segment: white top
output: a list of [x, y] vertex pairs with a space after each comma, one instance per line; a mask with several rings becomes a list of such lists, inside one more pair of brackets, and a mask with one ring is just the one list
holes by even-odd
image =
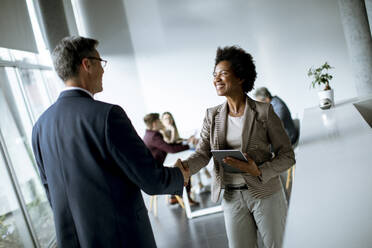
[[244, 115], [240, 117], [233, 117], [229, 115], [228, 116], [227, 124], [226, 139], [226, 144], [230, 149], [234, 149], [239, 150], [241, 147], [241, 139], [243, 126], [244, 120]]
[[[244, 119], [245, 121], [244, 115], [240, 117], [233, 117], [229, 115], [228, 116], [227, 122], [226, 141], [226, 145], [230, 148], [228, 149], [240, 150], [241, 148], [241, 141]], [[225, 185], [240, 185], [245, 184], [245, 181], [242, 175], [242, 174], [233, 173], [229, 173], [225, 172], [224, 174], [223, 183]]]
[[67, 86], [60, 92], [71, 90], [80, 90], [85, 92], [91, 96], [93, 98], [94, 98], [92, 93], [87, 90], [80, 87]]

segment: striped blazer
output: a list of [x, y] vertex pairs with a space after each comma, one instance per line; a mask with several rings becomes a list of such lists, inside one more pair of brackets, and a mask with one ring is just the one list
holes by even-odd
[[[258, 102], [247, 96], [247, 103], [244, 112], [244, 121], [241, 139], [241, 151], [247, 153], [255, 161], [262, 173], [259, 177], [253, 176], [247, 173], [243, 175], [247, 184], [249, 192], [256, 198], [265, 198], [277, 192], [282, 187], [280, 182], [279, 175], [295, 164], [295, 159], [293, 150], [288, 136], [285, 131], [282, 122], [274, 112], [271, 104]], [[226, 134], [228, 107], [227, 102], [220, 105], [207, 109], [200, 136], [201, 138], [195, 152], [192, 154], [183, 162], [188, 165], [192, 174], [194, 174], [207, 165], [212, 157], [211, 150], [220, 150], [226, 148]], [[223, 167], [214, 159], [214, 166], [212, 176], [212, 201], [217, 202], [220, 196], [224, 174]], [[275, 154], [274, 158], [271, 151]]]

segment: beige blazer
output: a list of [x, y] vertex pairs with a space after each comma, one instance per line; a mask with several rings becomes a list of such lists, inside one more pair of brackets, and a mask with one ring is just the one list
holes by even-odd
[[[279, 175], [295, 164], [295, 159], [293, 150], [291, 146], [289, 138], [285, 131], [282, 122], [274, 112], [271, 104], [258, 102], [253, 100], [247, 96], [247, 103], [244, 113], [244, 122], [241, 140], [241, 151], [246, 153], [258, 164], [262, 174], [260, 177], [253, 176], [249, 174], [244, 174], [244, 178], [247, 184], [249, 192], [256, 198], [265, 198], [277, 192], [282, 187], [280, 182]], [[227, 102], [220, 105], [207, 109], [200, 136], [201, 138], [195, 152], [189, 156], [187, 160], [183, 161], [190, 167], [191, 174], [194, 174], [207, 165], [212, 157], [211, 150], [216, 150], [225, 149], [226, 132], [228, 108]], [[214, 166], [212, 176], [212, 201], [217, 202], [220, 196], [224, 174], [223, 167], [214, 159]], [[271, 145], [275, 155], [272, 159]]]

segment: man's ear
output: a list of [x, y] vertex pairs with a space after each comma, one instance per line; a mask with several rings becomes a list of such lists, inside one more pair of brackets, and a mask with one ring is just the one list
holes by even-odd
[[89, 71], [91, 64], [90, 60], [87, 58], [83, 58], [82, 61], [81, 65], [83, 70], [88, 71]]

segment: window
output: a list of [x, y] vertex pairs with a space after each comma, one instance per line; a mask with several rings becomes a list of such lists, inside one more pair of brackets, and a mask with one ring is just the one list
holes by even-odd
[[[32, 228], [41, 247], [48, 247], [49, 242], [55, 237], [54, 229], [53, 216], [44, 190], [41, 184], [33, 157], [32, 150], [30, 144], [30, 132], [31, 122], [30, 118], [22, 118], [20, 114], [26, 112], [25, 102], [22, 104], [22, 99], [16, 100], [17, 95], [19, 98], [19, 93], [14, 92], [17, 77], [15, 75], [17, 69], [0, 67], [0, 114], [2, 117], [0, 124], [0, 131], [3, 137], [2, 149], [5, 151], [8, 157], [8, 162], [12, 172], [14, 179], [19, 186], [19, 194], [24, 204], [26, 213], [31, 223], [28, 223]], [[42, 82], [38, 81], [41, 86], [39, 87], [27, 89], [24, 91], [31, 91], [32, 96], [41, 96], [41, 94], [46, 94], [46, 90], [41, 90]], [[34, 107], [40, 102], [33, 102], [34, 105], [29, 106], [29, 109], [36, 113], [43, 111], [48, 105], [46, 100], [45, 105]], [[32, 76], [21, 83], [24, 84], [33, 83], [37, 77], [31, 78]], [[0, 201], [0, 209], [4, 204]], [[38, 80], [42, 80], [40, 75]], [[20, 78], [25, 79], [25, 77]]]
[[[9, 248], [16, 247], [50, 247], [55, 245], [55, 231], [52, 212], [43, 187], [40, 180], [31, 147], [31, 140], [32, 126], [43, 111], [53, 103], [58, 96], [59, 91], [63, 88], [63, 84], [52, 69], [52, 63], [50, 55], [44, 43], [37, 19], [33, 0], [19, 0], [26, 2], [33, 30], [26, 30], [33, 32], [37, 45], [38, 54], [4, 48], [0, 47], [0, 114], [1, 118], [0, 125], [0, 248], [5, 247]], [[10, 30], [10, 32], [19, 32], [19, 30]]]
[[2, 48], [0, 46], [0, 60], [10, 60], [10, 55], [8, 49]]
[[12, 186], [12, 183], [9, 177], [9, 174], [3, 156], [3, 152], [1, 152], [1, 146], [0, 148], [0, 214], [0, 247], [32, 247], [33, 245], [30, 234], [28, 232], [26, 223], [21, 211], [19, 203], [17, 200], [16, 194]]
[[51, 101], [48, 97], [47, 91], [45, 87], [41, 72], [40, 70], [28, 69], [20, 69], [21, 83], [27, 99], [30, 105], [34, 120], [36, 121], [43, 111], [49, 106]]

